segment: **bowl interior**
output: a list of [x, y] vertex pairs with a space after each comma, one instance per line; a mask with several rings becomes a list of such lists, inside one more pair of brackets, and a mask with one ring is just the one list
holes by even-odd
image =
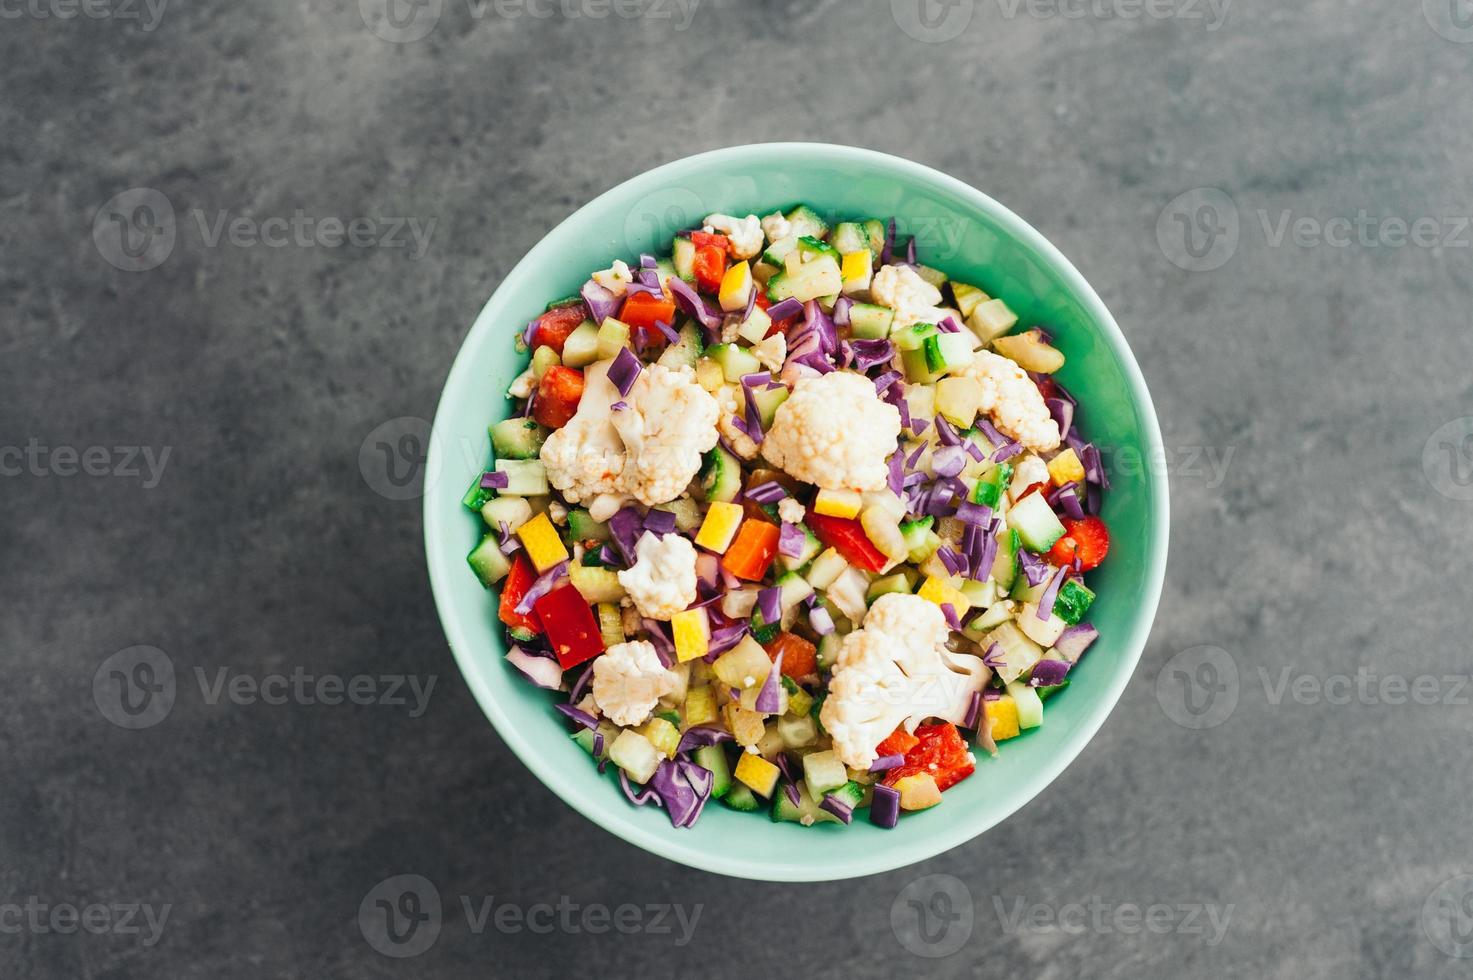
[[[772, 880], [825, 880], [875, 873], [924, 859], [969, 839], [1008, 816], [1047, 785], [1089, 740], [1117, 700], [1141, 652], [1155, 611], [1164, 569], [1167, 527], [1165, 478], [1145, 463], [1161, 452], [1159, 429], [1140, 373], [1112, 317], [1075, 269], [1032, 228], [983, 194], [934, 170], [871, 151], [816, 144], [771, 144], [710, 152], [650, 171], [595, 199], [556, 228], [511, 272], [481, 312], [453, 366], [435, 420], [424, 505], [427, 555], [435, 597], [454, 654], [480, 705], [509, 745], [547, 786], [595, 822], [631, 842], [670, 859], [725, 874]], [[567, 737], [552, 695], [529, 686], [503, 659], [505, 648], [492, 597], [478, 584], [463, 560], [481, 532], [480, 519], [459, 504], [463, 492], [490, 457], [486, 426], [509, 412], [504, 392], [527, 360], [513, 351], [514, 335], [552, 299], [575, 293], [591, 271], [645, 251], [665, 254], [673, 234], [715, 211], [764, 214], [804, 201], [829, 219], [895, 215], [902, 235], [915, 235], [921, 261], [1005, 299], [1025, 324], [1045, 325], [1069, 359], [1059, 378], [1081, 401], [1081, 432], [1101, 446], [1112, 469], [1103, 515], [1113, 532], [1110, 558], [1090, 579], [1099, 596], [1089, 616], [1102, 637], [1072, 673], [1072, 686], [1049, 702], [1044, 726], [1006, 744], [996, 760], [979, 753], [977, 774], [948, 791], [942, 806], [903, 818], [898, 828], [884, 832], [859, 817], [851, 826], [776, 824], [711, 803], [694, 829], [672, 829], [663, 809], [630, 807], [612, 775], [600, 776], [586, 754]]]

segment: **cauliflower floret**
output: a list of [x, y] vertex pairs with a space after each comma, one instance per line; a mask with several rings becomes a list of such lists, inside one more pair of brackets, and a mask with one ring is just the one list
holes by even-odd
[[778, 511], [780, 519], [785, 522], [793, 524], [799, 524], [804, 520], [806, 513], [804, 506], [793, 497], [783, 497], [778, 502]]
[[789, 237], [792, 233], [791, 225], [781, 212], [775, 212], [761, 219], [761, 227], [770, 243], [774, 243], [782, 239]]
[[775, 333], [770, 337], [766, 338], [751, 348], [751, 353], [762, 365], [770, 371], [776, 373], [781, 371], [787, 355], [786, 336], [782, 333]]
[[533, 370], [530, 366], [513, 380], [508, 390], [509, 395], [515, 398], [522, 399], [528, 398], [537, 387], [537, 379]]
[[673, 691], [676, 681], [660, 660], [652, 644], [647, 641], [639, 640], [614, 645], [593, 661], [592, 696], [605, 717], [614, 724], [627, 727], [642, 723], [648, 718], [661, 697]]
[[653, 619], [667, 621], [694, 602], [697, 596], [696, 553], [690, 541], [672, 532], [662, 538], [647, 530], [636, 544], [636, 561], [632, 567], [618, 572], [617, 577], [642, 615]]
[[[717, 443], [718, 402], [697, 384], [692, 368], [647, 365], [624, 398], [607, 378], [610, 360], [593, 364], [585, 371], [585, 389], [574, 417], [545, 441], [540, 454], [550, 482], [572, 503], [587, 502], [594, 520], [605, 520], [631, 495], [648, 506], [671, 501], [681, 494], [700, 468], [701, 456]], [[626, 408], [615, 413], [610, 406], [623, 399]]]
[[917, 595], [887, 594], [878, 598], [865, 617], [862, 628], [844, 637], [820, 714], [821, 721], [842, 761], [851, 768], [866, 769], [876, 760], [876, 746], [902, 723], [910, 731], [931, 716], [958, 724], [965, 720], [973, 695], [988, 683], [991, 673], [978, 657], [950, 652], [945, 645], [950, 632], [940, 608]]
[[623, 297], [626, 293], [628, 284], [633, 283], [634, 276], [629, 266], [621, 260], [615, 260], [609, 269], [594, 272], [591, 277], [594, 282], [608, 290], [616, 297]]
[[895, 312], [894, 328], [908, 326], [917, 322], [940, 322], [948, 313], [939, 307], [942, 297], [940, 291], [908, 265], [885, 265], [875, 273], [870, 289], [872, 297], [876, 303], [892, 308]]
[[763, 247], [763, 228], [757, 216], [752, 213], [741, 219], [718, 213], [706, 217], [704, 223], [706, 228], [726, 235], [730, 243], [730, 250], [733, 257], [739, 261], [745, 260], [760, 253]]
[[1039, 456], [1029, 454], [1016, 462], [1014, 474], [1008, 488], [1008, 497], [1015, 501], [1029, 488], [1039, 483], [1047, 485], [1050, 481], [1047, 465]]
[[888, 473], [886, 459], [895, 451], [900, 429], [899, 411], [880, 399], [871, 380], [851, 372], [835, 372], [800, 380], [789, 398], [780, 405], [762, 447], [763, 454], [771, 463], [799, 479], [825, 489], [876, 490], [885, 487]]
[[755, 459], [759, 453], [760, 447], [753, 439], [735, 425], [733, 420], [737, 414], [745, 411], [744, 401], [735, 386], [724, 386], [719, 393], [720, 415], [718, 426], [721, 437], [725, 439], [727, 444], [741, 459], [749, 461]]
[[1059, 446], [1061, 439], [1059, 430], [1037, 386], [1022, 368], [1013, 361], [987, 350], [980, 350], [970, 364], [961, 369], [960, 374], [976, 378], [981, 384], [983, 395], [981, 409], [990, 416], [998, 429], [1006, 435], [1019, 441], [1025, 448], [1038, 452], [1051, 451]]

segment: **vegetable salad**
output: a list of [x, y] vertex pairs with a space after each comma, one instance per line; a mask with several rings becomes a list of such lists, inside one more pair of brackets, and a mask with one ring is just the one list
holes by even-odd
[[1047, 701], [1069, 684], [1069, 672], [1098, 635], [1084, 620], [1095, 597], [1084, 576], [1106, 558], [1110, 535], [1098, 512], [1108, 482], [1098, 449], [1078, 435], [1078, 404], [1053, 378], [1066, 359], [1039, 327], [1022, 331], [1007, 302], [918, 261], [914, 242], [897, 244], [894, 219], [828, 222], [804, 205], [764, 217], [715, 214], [673, 241], [670, 254], [594, 271], [577, 296], [551, 303], [516, 339], [531, 363], [510, 387], [516, 414], [490, 427], [494, 461], [464, 497], [487, 527], [467, 561], [485, 586], [499, 590], [499, 616], [511, 640], [507, 660], [535, 685], [558, 692], [556, 706], [601, 772], [611, 766], [631, 802], [663, 807], [676, 827], [692, 825], [710, 800], [786, 822], [848, 824], [864, 809], [871, 824], [894, 828], [902, 812], [929, 808], [976, 769], [975, 744], [987, 753], [1043, 723]]

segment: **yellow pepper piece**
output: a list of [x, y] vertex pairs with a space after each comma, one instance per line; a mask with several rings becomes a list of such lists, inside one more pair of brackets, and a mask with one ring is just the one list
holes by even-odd
[[990, 735], [994, 742], [998, 742], [1016, 737], [1020, 734], [1020, 721], [1016, 703], [1009, 695], [1004, 695], [996, 700], [983, 700], [983, 710], [989, 724]]
[[939, 606], [950, 604], [958, 618], [963, 618], [971, 607], [971, 603], [967, 596], [956, 587], [944, 579], [932, 576], [927, 578], [917, 594]]
[[760, 796], [767, 798], [771, 797], [781, 770], [777, 766], [754, 753], [742, 752], [741, 757], [733, 773], [734, 777]]
[[816, 514], [851, 519], [859, 515], [863, 505], [863, 497], [859, 492], [850, 490], [836, 490], [820, 489], [816, 496], [813, 504]]
[[710, 633], [709, 620], [704, 607], [680, 612], [674, 615], [671, 620], [676, 651], [678, 661], [683, 663], [706, 655], [709, 648]]
[[690, 727], [709, 724], [717, 719], [716, 698], [713, 690], [708, 684], [688, 688], [684, 703], [683, 722]]
[[681, 737], [680, 732], [671, 722], [664, 718], [656, 717], [650, 719], [644, 726], [641, 733], [655, 748], [663, 753], [668, 758], [674, 758]]
[[520, 526], [516, 532], [536, 570], [540, 573], [544, 572], [570, 557], [555, 528], [545, 512]]
[[732, 265], [726, 272], [719, 287], [718, 300], [723, 311], [734, 312], [745, 309], [753, 284], [750, 266], [745, 261]]
[[1085, 478], [1085, 470], [1081, 461], [1073, 448], [1069, 447], [1048, 462], [1047, 466], [1051, 479], [1056, 486], [1062, 486], [1071, 482], [1082, 482]]
[[728, 502], [713, 502], [710, 506], [705, 518], [695, 538], [695, 545], [718, 554], [724, 553], [733, 539], [744, 516], [744, 511], [741, 505]]
[[841, 277], [845, 282], [861, 279], [871, 267], [872, 259], [871, 253], [867, 250], [845, 253], [841, 258]]

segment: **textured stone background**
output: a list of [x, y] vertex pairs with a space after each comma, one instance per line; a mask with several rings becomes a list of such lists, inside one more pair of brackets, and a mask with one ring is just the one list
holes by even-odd
[[[986, 0], [867, 2], [644, 2], [644, 16], [590, 18], [605, 7], [427, 0], [388, 26], [381, 1], [177, 0], [161, 9], [104, 0], [69, 20], [69, 0], [0, 2], [0, 462], [1, 648], [8, 668], [0, 707], [0, 974], [28, 978], [386, 977], [791, 975], [1110, 978], [1467, 976], [1468, 882], [1469, 693], [1466, 588], [1473, 552], [1470, 288], [1473, 17], [1465, 0], [1156, 1]], [[852, 883], [795, 887], [726, 880], [651, 857], [592, 827], [534, 781], [485, 722], [455, 672], [424, 582], [418, 504], [377, 495], [359, 472], [359, 446], [386, 419], [430, 415], [451, 358], [478, 308], [513, 263], [554, 224], [593, 195], [656, 164], [709, 147], [788, 138], [860, 143], [953, 172], [1019, 211], [1068, 253], [1116, 313], [1151, 384], [1172, 455], [1173, 517], [1170, 578], [1137, 678], [1098, 737], [1051, 789], [998, 829], [924, 865]], [[437, 675], [429, 709], [208, 701], [194, 670], [245, 675]], [[475, 930], [460, 895], [516, 905], [702, 905], [693, 935]], [[418, 219], [427, 247], [210, 244], [215, 216], [290, 219], [298, 209], [315, 218]], [[437, 942], [414, 960], [383, 957], [359, 929], [358, 907], [382, 879], [407, 871], [433, 881], [447, 908]], [[158, 647], [178, 672], [177, 699], [163, 723], [131, 732], [106, 720], [114, 666], [134, 680], [135, 645]], [[48, 910], [93, 904], [171, 906], [160, 940], [126, 932], [58, 934]], [[175, 235], [130, 260], [111, 213]], [[128, 445], [169, 453], [161, 472], [129, 477]], [[1344, 239], [1328, 221], [1361, 213], [1377, 225]], [[1399, 239], [1394, 222], [1430, 218], [1420, 245]], [[1423, 703], [1390, 703], [1424, 674]], [[1392, 686], [1343, 687], [1364, 669]], [[68, 473], [89, 446], [97, 476]]]

